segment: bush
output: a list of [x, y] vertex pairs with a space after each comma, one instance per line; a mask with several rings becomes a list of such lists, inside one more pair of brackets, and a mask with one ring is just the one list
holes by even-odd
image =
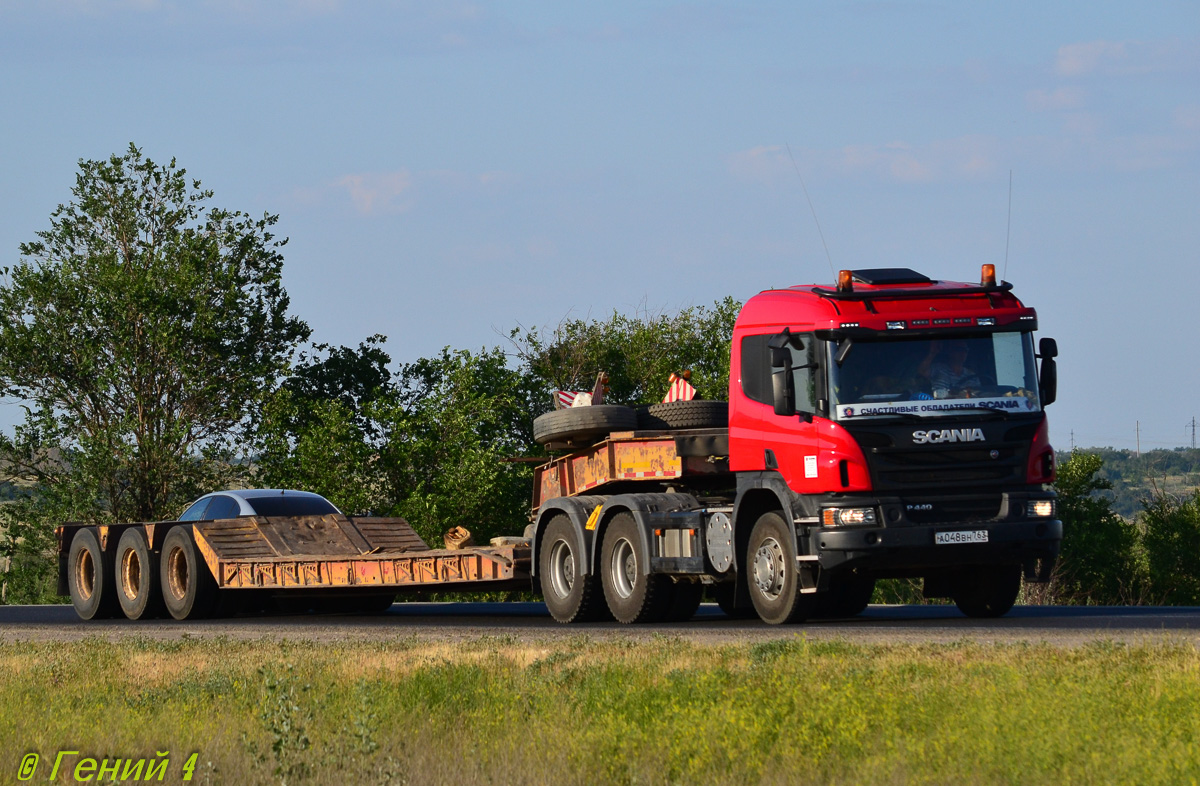
[[1059, 495], [1058, 509], [1064, 528], [1062, 551], [1048, 598], [1051, 602], [1106, 605], [1128, 603], [1137, 599], [1144, 589], [1144, 570], [1140, 567], [1138, 533], [1134, 524], [1115, 514], [1108, 499], [1096, 494], [1112, 485], [1099, 475], [1104, 462], [1098, 455], [1076, 451], [1060, 466], [1055, 488]]
[[1144, 510], [1141, 517], [1151, 590], [1154, 597], [1173, 605], [1200, 605], [1200, 490], [1195, 490], [1190, 496], [1180, 497], [1161, 492], [1143, 502]]

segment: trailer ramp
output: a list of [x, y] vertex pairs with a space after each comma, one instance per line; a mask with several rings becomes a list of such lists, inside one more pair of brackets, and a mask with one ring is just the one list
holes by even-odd
[[403, 518], [327, 516], [271, 517], [255, 516], [195, 523], [195, 541], [220, 588], [239, 589], [247, 588], [279, 590], [345, 587], [455, 590], [528, 588], [530, 581], [530, 548], [524, 543], [454, 550], [430, 548]]

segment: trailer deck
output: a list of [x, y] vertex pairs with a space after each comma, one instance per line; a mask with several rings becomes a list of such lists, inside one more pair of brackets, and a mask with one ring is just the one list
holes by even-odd
[[195, 541], [220, 588], [290, 589], [357, 586], [387, 588], [442, 586], [464, 590], [481, 583], [500, 590], [504, 582], [527, 587], [530, 581], [529, 547], [523, 543], [461, 549], [430, 549], [403, 518], [353, 518], [337, 515], [299, 517], [245, 517], [194, 524]]
[[636, 431], [616, 432], [589, 448], [581, 449], [551, 460], [535, 469], [533, 509], [538, 509], [546, 500], [595, 492], [601, 487], [622, 481], [654, 479], [670, 480], [685, 476], [716, 475], [728, 472], [728, 428], [707, 428], [669, 431]]

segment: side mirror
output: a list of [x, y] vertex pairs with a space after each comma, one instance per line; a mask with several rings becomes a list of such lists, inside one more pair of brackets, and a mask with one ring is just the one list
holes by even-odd
[[1039, 382], [1041, 390], [1041, 403], [1044, 408], [1056, 400], [1057, 390], [1057, 370], [1055, 358], [1058, 354], [1057, 344], [1054, 338], [1044, 337], [1040, 339], [1038, 356], [1042, 359]]
[[1056, 400], [1057, 384], [1057, 371], [1056, 362], [1053, 356], [1045, 357], [1044, 355], [1041, 365], [1039, 382], [1041, 390], [1041, 403], [1043, 407], [1047, 406]]
[[772, 374], [772, 383], [774, 414], [784, 416], [790, 416], [796, 414], [795, 405], [795, 395], [793, 370], [789, 359], [788, 363], [781, 369], [773, 369]]

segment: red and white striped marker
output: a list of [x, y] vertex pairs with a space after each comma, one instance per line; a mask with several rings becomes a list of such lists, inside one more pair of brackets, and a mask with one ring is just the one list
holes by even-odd
[[696, 391], [694, 387], [690, 385], [687, 379], [682, 376], [672, 373], [670, 376], [670, 388], [662, 403], [668, 403], [678, 401], [691, 401], [696, 395]]

